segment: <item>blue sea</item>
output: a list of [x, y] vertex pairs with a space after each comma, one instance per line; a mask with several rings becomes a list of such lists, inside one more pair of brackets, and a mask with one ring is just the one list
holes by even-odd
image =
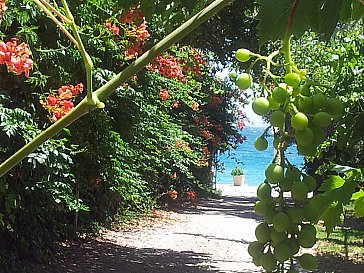
[[[232, 149], [218, 156], [219, 164], [223, 167], [223, 171], [217, 171], [216, 178], [216, 182], [219, 184], [232, 184], [231, 170], [238, 164], [244, 171], [246, 185], [257, 186], [264, 181], [265, 177], [264, 173], [266, 166], [270, 164], [274, 154], [273, 141], [273, 137], [269, 137], [267, 138], [269, 145], [265, 151], [257, 151], [254, 146], [254, 140], [263, 133], [266, 127], [249, 127], [247, 126], [242, 129], [240, 133], [247, 138], [246, 140], [235, 149]], [[291, 164], [295, 164], [297, 168], [302, 168], [303, 161], [303, 157], [297, 154], [297, 150], [295, 145], [291, 145], [286, 152], [286, 156]]]

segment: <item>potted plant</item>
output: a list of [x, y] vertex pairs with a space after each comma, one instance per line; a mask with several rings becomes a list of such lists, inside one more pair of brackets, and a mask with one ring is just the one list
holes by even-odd
[[235, 166], [231, 173], [232, 177], [233, 175], [233, 180], [234, 186], [241, 186], [244, 182], [244, 173], [243, 169], [238, 166]]

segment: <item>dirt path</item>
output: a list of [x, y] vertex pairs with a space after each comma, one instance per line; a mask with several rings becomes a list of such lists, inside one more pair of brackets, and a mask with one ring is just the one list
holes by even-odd
[[243, 273], [262, 272], [252, 263], [247, 251], [248, 243], [254, 239], [254, 231], [257, 224], [256, 216], [252, 212], [252, 207], [255, 201], [255, 188], [246, 186], [238, 187], [226, 185], [218, 187], [223, 188], [223, 195], [217, 198], [201, 201], [196, 209], [192, 207], [181, 212], [165, 213], [160, 215], [160, 220], [151, 225], [120, 231], [108, 231], [103, 234], [101, 239], [81, 241], [81, 246], [77, 246], [77, 252], [73, 247], [69, 247], [65, 254], [59, 257], [53, 266], [45, 266], [41, 269], [38, 268], [36, 272], [68, 273], [86, 273], [90, 272], [101, 273], [107, 272], [126, 273], [199, 273], [221, 272], [228, 273]]

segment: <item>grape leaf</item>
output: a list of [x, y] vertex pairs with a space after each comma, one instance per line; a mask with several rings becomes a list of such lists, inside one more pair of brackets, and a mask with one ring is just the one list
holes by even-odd
[[340, 15], [340, 21], [343, 22], [344, 22], [350, 19], [351, 18], [352, 10], [352, 0], [343, 0], [342, 7]]
[[356, 0], [352, 0], [354, 1], [353, 4], [352, 15], [352, 19], [355, 20], [364, 19], [364, 5], [363, 1]]
[[357, 217], [363, 217], [364, 215], [364, 196], [354, 201], [354, 205], [355, 207], [354, 209], [356, 218]]
[[341, 222], [341, 215], [343, 211], [343, 207], [341, 202], [334, 202], [322, 213], [321, 218], [324, 222], [324, 224], [326, 228], [326, 232], [328, 235], [328, 237], [335, 227], [335, 226]]
[[296, 12], [295, 17], [294, 15], [293, 26], [292, 31], [294, 35], [298, 37], [302, 36], [305, 31], [309, 29], [311, 24], [312, 24], [313, 18], [317, 18], [319, 15], [319, 10], [318, 1], [316, 0], [302, 0], [299, 5]]
[[288, 17], [290, 13], [292, 6], [293, 2], [290, 0], [278, 0], [274, 1], [268, 0], [260, 0], [256, 1], [261, 5], [257, 18], [260, 20], [257, 26], [260, 44], [270, 41], [268, 40], [275, 41], [284, 38]]
[[343, 186], [345, 182], [345, 180], [339, 176], [331, 176], [326, 180], [324, 182], [319, 189], [319, 191], [329, 191], [334, 189], [339, 188]]
[[327, 0], [321, 7], [321, 8], [318, 15], [315, 19], [313, 25], [314, 30], [319, 33], [323, 33], [324, 35], [325, 40], [329, 40], [335, 29], [340, 16], [341, 7], [342, 7], [343, 0]]
[[[317, 32], [324, 34], [324, 38], [327, 40], [330, 38], [334, 31], [340, 16], [341, 10], [343, 7], [343, 14], [347, 13], [349, 3], [345, 0], [324, 0], [320, 1], [314, 0], [300, 0], [298, 4], [293, 20], [293, 24], [291, 28], [290, 32], [299, 38], [306, 30], [313, 29]], [[275, 41], [275, 40], [284, 39], [289, 18], [292, 9], [296, 1], [290, 0], [277, 0], [273, 1], [269, 0], [258, 0], [257, 2], [261, 5], [258, 16], [259, 22], [257, 27], [258, 29], [259, 42], [262, 44], [270, 40]], [[342, 1], [346, 1], [344, 6]]]

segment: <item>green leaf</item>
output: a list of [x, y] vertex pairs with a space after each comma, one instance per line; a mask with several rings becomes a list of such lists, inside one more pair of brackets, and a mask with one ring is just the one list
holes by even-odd
[[350, 201], [355, 190], [357, 184], [351, 180], [347, 180], [342, 187], [333, 190], [332, 195], [334, 200], [339, 201], [345, 204], [350, 202]]
[[[293, 19], [293, 24], [291, 29], [291, 33], [299, 37], [307, 30], [312, 29], [319, 33], [323, 33], [326, 40], [330, 38], [333, 33], [339, 19], [341, 8], [346, 9], [348, 8], [348, 3], [343, 3], [344, 0], [327, 0], [323, 1], [309, 0], [301, 0], [298, 5]], [[295, 1], [291, 0], [278, 0], [274, 1], [268, 0], [257, 0], [261, 7], [257, 18], [260, 20], [257, 27], [260, 43], [262, 44], [270, 40], [274, 41], [279, 39], [283, 39], [285, 35], [289, 17], [290, 15]], [[342, 14], [346, 14], [344, 10]]]
[[352, 18], [353, 20], [357, 20], [364, 19], [364, 5], [361, 1], [357, 0], [352, 0], [354, 1], [353, 3]]
[[268, 0], [258, 0], [257, 2], [262, 5], [257, 18], [260, 20], [257, 27], [259, 31], [258, 34], [261, 45], [270, 40], [274, 41], [276, 40], [283, 39], [285, 34], [288, 17], [290, 13], [292, 6], [293, 1], [289, 0], [278, 0], [274, 1]]
[[309, 29], [312, 23], [313, 19], [313, 18], [317, 18], [319, 10], [318, 1], [316, 0], [305, 0], [301, 1], [297, 9], [293, 22], [292, 33], [298, 37], [301, 37], [305, 31]]
[[341, 221], [341, 215], [343, 211], [343, 207], [341, 202], [334, 202], [322, 213], [321, 218], [324, 222], [325, 228], [326, 226], [326, 231], [328, 235], [332, 232], [336, 225], [340, 223]]
[[340, 21], [343, 22], [344, 22], [350, 19], [351, 18], [352, 8], [352, 0], [343, 0], [342, 7], [340, 14]]
[[345, 182], [345, 180], [339, 176], [331, 176], [326, 180], [324, 182], [319, 189], [319, 191], [325, 191], [323, 192], [329, 191], [334, 189], [339, 188], [343, 186]]
[[364, 215], [364, 196], [354, 201], [354, 205], [355, 207], [354, 209], [356, 218], [357, 217], [363, 217]]
[[364, 197], [364, 192], [361, 188], [361, 190], [353, 194], [352, 195], [351, 201], [352, 200], [356, 200], [360, 198]]

